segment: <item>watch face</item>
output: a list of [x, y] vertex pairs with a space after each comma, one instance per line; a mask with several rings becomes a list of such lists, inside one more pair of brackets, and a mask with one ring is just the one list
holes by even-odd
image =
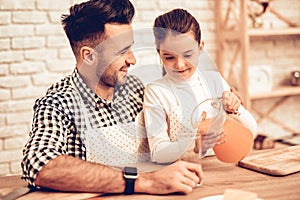
[[137, 175], [137, 168], [133, 167], [125, 167], [124, 169], [124, 173], [127, 175]]

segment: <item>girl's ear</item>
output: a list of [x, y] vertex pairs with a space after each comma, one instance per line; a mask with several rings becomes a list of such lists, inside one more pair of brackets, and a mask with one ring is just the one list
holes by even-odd
[[94, 61], [94, 56], [93, 52], [94, 53], [93, 49], [87, 46], [83, 46], [80, 50], [80, 54], [82, 58], [83, 62], [89, 65], [92, 65]]
[[199, 49], [200, 51], [203, 50], [204, 46], [204, 41], [202, 39], [200, 42]]

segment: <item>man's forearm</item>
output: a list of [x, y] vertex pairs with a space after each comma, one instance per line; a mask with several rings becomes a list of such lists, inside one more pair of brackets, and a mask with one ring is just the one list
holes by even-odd
[[47, 163], [38, 174], [36, 178], [35, 183], [37, 186], [55, 189], [63, 191], [97, 192], [102, 193], [108, 192], [113, 193], [120, 193], [124, 191], [125, 186], [125, 182], [123, 178], [122, 172], [106, 166], [92, 163], [84, 161], [80, 159], [69, 156], [60, 156], [52, 160]]

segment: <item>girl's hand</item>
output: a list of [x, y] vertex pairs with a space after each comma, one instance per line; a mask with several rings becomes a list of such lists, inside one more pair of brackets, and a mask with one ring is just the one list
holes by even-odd
[[223, 101], [223, 106], [226, 111], [236, 113], [238, 109], [241, 104], [241, 100], [240, 99], [235, 93], [227, 91], [225, 91], [225, 93], [224, 91], [222, 95]]

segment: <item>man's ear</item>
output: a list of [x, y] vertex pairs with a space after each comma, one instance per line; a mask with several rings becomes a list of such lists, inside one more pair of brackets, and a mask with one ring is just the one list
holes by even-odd
[[94, 50], [91, 48], [87, 46], [83, 46], [80, 50], [80, 54], [82, 58], [83, 62], [84, 62], [89, 65], [93, 64], [95, 56], [94, 55]]

